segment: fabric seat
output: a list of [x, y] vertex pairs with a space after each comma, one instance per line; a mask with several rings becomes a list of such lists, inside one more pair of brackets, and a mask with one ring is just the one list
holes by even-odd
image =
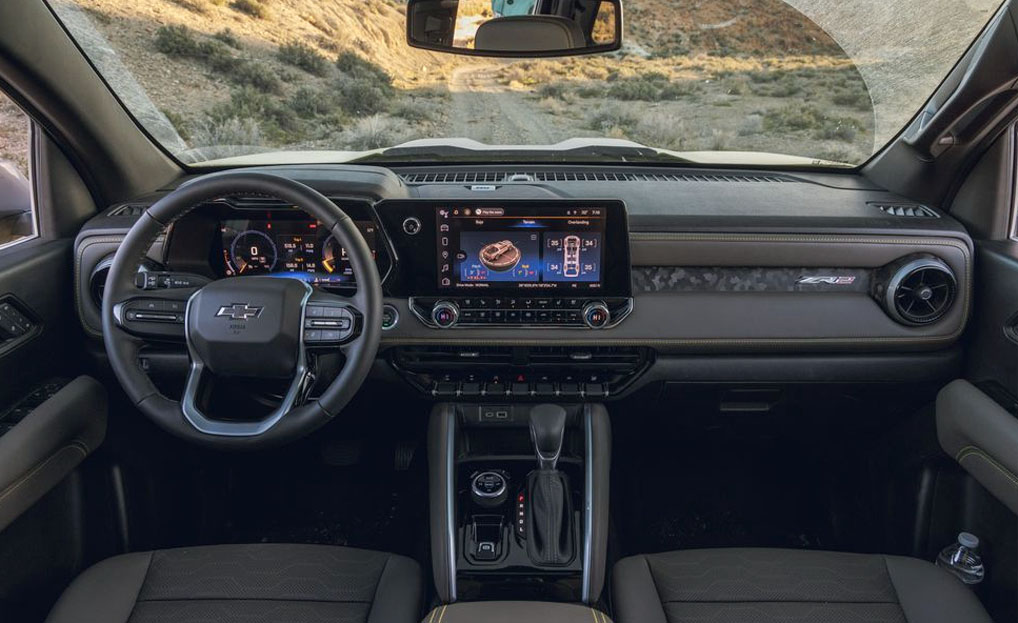
[[420, 566], [413, 560], [400, 556], [350, 548], [328, 546], [260, 544], [197, 547], [128, 554], [104, 560], [82, 573], [62, 595], [47, 619], [48, 623], [204, 623], [214, 621], [218, 623], [417, 623], [422, 610], [423, 587]]
[[622, 560], [614, 567], [612, 587], [616, 623], [764, 623], [775, 622], [828, 623], [836, 622], [885, 623], [993, 623], [972, 591], [953, 576], [931, 564], [917, 559], [892, 556], [775, 549], [719, 549], [683, 551], [630, 557]]

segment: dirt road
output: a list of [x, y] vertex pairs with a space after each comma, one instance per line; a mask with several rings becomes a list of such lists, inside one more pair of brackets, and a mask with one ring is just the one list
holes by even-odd
[[550, 115], [538, 107], [535, 100], [498, 83], [496, 78], [499, 65], [487, 65], [479, 67], [462, 67], [453, 71], [449, 83], [449, 89], [452, 97], [446, 134], [450, 138], [471, 138], [487, 144], [516, 145], [552, 144], [570, 138], [571, 133], [557, 127], [550, 119]]

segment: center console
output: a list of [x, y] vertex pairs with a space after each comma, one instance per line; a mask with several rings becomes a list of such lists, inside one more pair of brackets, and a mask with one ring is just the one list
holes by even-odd
[[604, 583], [610, 449], [610, 429], [607, 413], [601, 404], [513, 404], [497, 406], [443, 402], [434, 408], [429, 429], [429, 475], [431, 482], [431, 521], [434, 574], [442, 602], [515, 599], [593, 603], [599, 597]]

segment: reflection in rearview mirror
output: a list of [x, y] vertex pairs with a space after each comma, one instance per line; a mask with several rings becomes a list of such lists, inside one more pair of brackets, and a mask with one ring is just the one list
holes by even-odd
[[622, 42], [622, 21], [621, 0], [574, 0], [567, 2], [556, 0], [409, 0], [407, 12], [407, 33], [409, 46], [458, 54], [501, 57], [539, 57], [580, 55], [618, 50]]

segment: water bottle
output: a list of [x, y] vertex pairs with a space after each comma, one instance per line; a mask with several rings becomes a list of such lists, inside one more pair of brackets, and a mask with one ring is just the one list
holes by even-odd
[[980, 583], [984, 578], [985, 572], [981, 557], [976, 552], [979, 545], [979, 538], [967, 532], [961, 532], [956, 543], [942, 550], [938, 556], [936, 564], [954, 575], [967, 585], [974, 585]]

